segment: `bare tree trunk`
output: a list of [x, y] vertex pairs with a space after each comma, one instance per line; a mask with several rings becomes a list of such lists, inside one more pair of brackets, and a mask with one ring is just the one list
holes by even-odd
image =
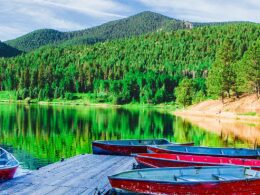
[[260, 86], [256, 85], [256, 91], [257, 99], [259, 99], [260, 95]]
[[236, 90], [235, 94], [236, 92], [236, 98], [239, 99], [239, 94]]

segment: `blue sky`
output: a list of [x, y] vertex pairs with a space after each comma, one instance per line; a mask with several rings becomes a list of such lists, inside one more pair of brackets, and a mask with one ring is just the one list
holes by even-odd
[[198, 22], [229, 21], [235, 21], [239, 20], [256, 22], [260, 23], [260, 0], [0, 0], [0, 40], [4, 41], [10, 39], [15, 38], [22, 35], [37, 29], [46, 28], [50, 28], [65, 31], [77, 30], [91, 27], [113, 20], [120, 19], [146, 10], [157, 12], [172, 17], [184, 20]]

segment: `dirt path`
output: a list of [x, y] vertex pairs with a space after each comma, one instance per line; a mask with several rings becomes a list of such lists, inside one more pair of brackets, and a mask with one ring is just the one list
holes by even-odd
[[260, 145], [260, 99], [257, 99], [255, 95], [251, 95], [249, 96], [245, 96], [238, 100], [232, 99], [225, 100], [224, 104], [219, 100], [208, 100], [198, 104], [190, 107], [185, 110], [179, 110], [172, 113], [181, 117], [195, 125], [207, 130], [218, 134], [222, 136], [231, 136], [248, 142], [253, 145]]
[[256, 95], [248, 95], [250, 96], [245, 96], [239, 99], [240, 100], [232, 99], [226, 99], [223, 104], [221, 100], [208, 100], [200, 103], [196, 105], [190, 107], [185, 110], [179, 110], [175, 112], [173, 112], [177, 115], [194, 116], [209, 117], [227, 119], [232, 119], [239, 120], [245, 122], [249, 122], [260, 123], [260, 99], [256, 99]]

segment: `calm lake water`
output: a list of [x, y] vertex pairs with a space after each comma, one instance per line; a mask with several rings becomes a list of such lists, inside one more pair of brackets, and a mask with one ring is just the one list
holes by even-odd
[[21, 163], [22, 170], [33, 170], [57, 161], [64, 157], [65, 158], [85, 153], [91, 153], [91, 141], [96, 140], [136, 139], [153, 138], [167, 138], [168, 140], [181, 143], [186, 142], [195, 142], [196, 145], [213, 146], [223, 146], [248, 147], [249, 144], [231, 136], [225, 137], [219, 135], [213, 132], [203, 130], [182, 119], [163, 112], [152, 109], [133, 109], [111, 108], [86, 107], [80, 106], [48, 106], [30, 105], [0, 104], [0, 140], [1, 146], [11, 152]]

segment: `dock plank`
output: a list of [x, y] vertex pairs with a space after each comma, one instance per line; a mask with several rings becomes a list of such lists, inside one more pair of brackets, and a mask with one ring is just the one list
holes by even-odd
[[80, 155], [67, 159], [62, 162], [54, 163], [35, 171], [33, 171], [26, 175], [15, 178], [14, 179], [0, 184], [0, 194], [10, 195], [13, 194], [17, 195], [30, 194], [44, 195], [47, 194], [63, 195], [74, 194], [91, 194], [96, 193], [105, 194], [111, 187], [107, 178], [107, 176], [132, 169], [132, 165], [135, 161], [133, 157], [120, 156], [98, 155], [87, 154], [85, 155]]

